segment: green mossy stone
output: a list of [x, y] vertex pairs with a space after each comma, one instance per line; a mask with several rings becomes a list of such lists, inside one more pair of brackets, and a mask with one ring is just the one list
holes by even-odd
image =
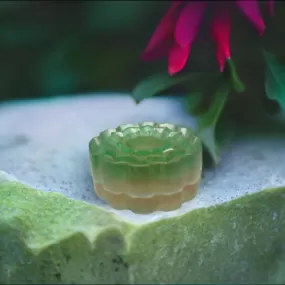
[[[0, 210], [0, 284], [189, 284], [193, 283], [232, 284], [285, 284], [285, 174], [284, 165], [285, 155], [283, 138], [272, 134], [261, 137], [242, 138], [232, 143], [215, 172], [205, 173], [198, 195], [179, 209], [172, 212], [157, 212], [147, 215], [136, 215], [128, 211], [115, 211], [96, 198], [93, 190], [88, 158], [88, 141], [100, 131], [123, 123], [143, 121], [165, 121], [189, 124], [189, 116], [182, 112], [176, 101], [155, 99], [147, 100], [137, 107], [126, 97], [103, 97], [55, 99], [45, 102], [32, 102], [2, 105], [0, 115], [0, 170]], [[95, 120], [105, 115], [109, 120]], [[113, 117], [107, 117], [111, 108]], [[13, 174], [16, 179], [6, 174]], [[169, 116], [166, 121], [165, 114]]]
[[118, 282], [122, 284], [128, 283], [128, 272], [126, 264], [120, 264], [121, 257], [126, 251], [126, 237], [132, 226], [119, 220], [112, 214], [82, 202], [69, 199], [58, 193], [48, 193], [35, 190], [16, 182], [2, 183], [0, 185], [0, 195], [1, 199], [0, 210], [1, 219], [0, 224], [0, 254], [1, 258], [0, 269], [0, 284], [27, 284], [36, 283], [40, 284], [77, 283], [114, 283]]
[[271, 282], [275, 283], [285, 281], [284, 241], [285, 231], [285, 187], [269, 189], [213, 207], [197, 209], [178, 216], [147, 223], [136, 224], [126, 221], [102, 208], [96, 207], [80, 201], [76, 201], [57, 193], [48, 193], [32, 189], [18, 182], [1, 182], [0, 187], [0, 236], [0, 284], [25, 284], [29, 283], [48, 284], [64, 284], [68, 283], [79, 284], [171, 284], [208, 283], [223, 284], [245, 283], [258, 284]]

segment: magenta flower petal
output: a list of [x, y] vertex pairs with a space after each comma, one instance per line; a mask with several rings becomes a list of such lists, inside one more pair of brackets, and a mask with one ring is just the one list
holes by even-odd
[[206, 1], [192, 1], [187, 4], [183, 9], [177, 21], [174, 34], [175, 38], [175, 40], [179, 45], [183, 47], [190, 46], [194, 40], [198, 32], [201, 22], [204, 10], [205, 10], [207, 3]]
[[269, 14], [270, 16], [274, 16], [274, 0], [268, 0], [267, 2]]
[[172, 6], [175, 10], [183, 1], [179, 0], [173, 0], [172, 3], [173, 1]]
[[171, 39], [172, 42], [173, 33], [175, 28], [175, 24], [177, 19], [177, 8], [180, 3], [180, 1], [175, 1], [168, 10], [161, 20], [159, 24], [155, 30], [148, 44], [143, 53], [142, 59], [147, 60], [151, 60], [155, 58], [155, 54], [162, 56], [165, 56], [164, 52], [161, 52], [161, 48], [165, 45], [169, 45], [168, 44]]
[[224, 71], [226, 59], [222, 50], [218, 48], [217, 49], [216, 55], [218, 63], [220, 67], [220, 72], [223, 72]]
[[214, 18], [212, 23], [211, 28], [212, 35], [215, 41], [217, 46], [217, 50], [216, 54], [218, 62], [220, 66], [220, 71], [222, 72], [224, 68], [225, 62], [226, 60], [231, 58], [230, 51], [230, 36], [231, 24], [229, 11], [226, 9], [221, 9], [219, 10], [218, 10]]
[[239, 7], [248, 18], [254, 25], [257, 29], [260, 35], [262, 35], [265, 29], [265, 25], [259, 8], [259, 4], [257, 0], [236, 0], [236, 2]]
[[144, 61], [153, 61], [161, 59], [168, 56], [169, 51], [173, 44], [173, 41], [170, 36], [169, 38], [165, 39], [165, 40], [158, 43], [157, 44], [154, 49], [151, 49], [147, 52], [144, 51], [142, 55], [141, 54], [141, 59]]
[[171, 48], [169, 52], [168, 59], [168, 71], [170, 75], [173, 75], [183, 69], [187, 61], [190, 51], [190, 46], [186, 46], [182, 47], [180, 45], [176, 44], [174, 44]]

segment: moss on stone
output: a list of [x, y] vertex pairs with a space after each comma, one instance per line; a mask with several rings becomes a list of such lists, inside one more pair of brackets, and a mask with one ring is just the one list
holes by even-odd
[[156, 284], [165, 284], [208, 283], [223, 284], [246, 283], [250, 284], [263, 283], [281, 283], [285, 281], [284, 243], [285, 229], [285, 187], [265, 190], [212, 207], [197, 209], [178, 216], [148, 223], [132, 224], [101, 208], [68, 198], [60, 194], [35, 190], [17, 182], [0, 182], [0, 284], [25, 284], [29, 283], [52, 284], [74, 283], [79, 284]]
[[0, 284], [31, 283], [48, 284], [69, 283], [127, 283], [128, 277], [128, 271], [127, 266], [117, 265], [116, 259], [121, 258], [126, 252], [125, 237], [132, 226], [117, 220], [114, 215], [105, 211], [85, 203], [69, 199], [58, 193], [50, 193], [34, 190], [16, 182], [11, 182], [4, 184], [0, 184], [0, 197], [1, 201], [0, 208], [0, 253], [1, 257]]

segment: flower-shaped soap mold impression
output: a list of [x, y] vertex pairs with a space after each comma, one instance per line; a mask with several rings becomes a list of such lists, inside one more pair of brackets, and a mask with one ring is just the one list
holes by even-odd
[[159, 210], [164, 211], [174, 210], [180, 207], [182, 203], [191, 199], [196, 195], [202, 167], [202, 147], [199, 138], [194, 135], [190, 129], [169, 124], [163, 124], [147, 122], [139, 124], [129, 124], [120, 126], [115, 129], [109, 129], [101, 133], [90, 141], [89, 147], [91, 167], [94, 185], [97, 195], [111, 205], [114, 209], [129, 209], [137, 213], [148, 213]]

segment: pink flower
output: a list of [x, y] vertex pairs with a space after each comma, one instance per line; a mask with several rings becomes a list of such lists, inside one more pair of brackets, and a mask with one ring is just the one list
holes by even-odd
[[224, 69], [225, 64], [226, 60], [230, 59], [231, 58], [230, 51], [230, 30], [231, 26], [230, 17], [228, 9], [224, 9], [222, 8], [218, 10], [217, 11], [217, 12], [213, 19], [211, 29], [212, 36], [216, 43], [217, 47], [216, 55], [220, 68], [221, 73]]
[[[197, 35], [202, 19], [204, 13], [210, 1], [180, 1], [174, 0], [166, 13], [161, 20], [153, 34], [146, 48], [143, 53], [143, 60], [154, 60], [168, 55], [168, 70], [170, 75], [177, 73], [183, 69], [188, 59], [192, 45]], [[231, 2], [211, 1], [215, 2], [215, 14], [212, 20], [211, 29], [212, 36], [216, 43], [217, 49], [216, 55], [220, 67], [220, 71], [223, 71], [226, 60], [231, 58], [230, 51], [230, 34], [231, 24], [228, 6]], [[257, 29], [261, 36], [265, 30], [265, 26], [259, 8], [258, 0], [235, 0], [234, 2]], [[268, 7], [270, 15], [273, 15], [273, 0], [268, 0]]]
[[268, 7], [268, 8], [270, 16], [273, 16], [274, 14], [274, 0], [269, 0], [267, 1]]

